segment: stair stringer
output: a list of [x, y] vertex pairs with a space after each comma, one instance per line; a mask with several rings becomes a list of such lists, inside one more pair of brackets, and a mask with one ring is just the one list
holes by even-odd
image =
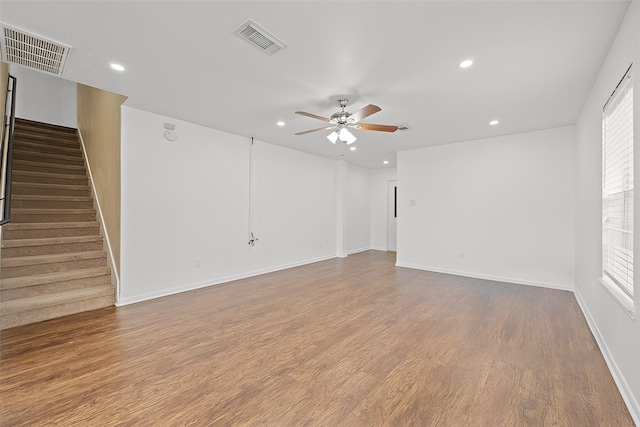
[[115, 302], [116, 306], [119, 305], [120, 295], [120, 284], [119, 273], [114, 261], [114, 257], [110, 237], [109, 239], [109, 234], [105, 226], [105, 222], [98, 195], [95, 187], [95, 183], [88, 158], [84, 141], [80, 129], [77, 132], [89, 180], [89, 185], [91, 192], [94, 207], [98, 213], [97, 218], [100, 229], [100, 235], [104, 238], [103, 243], [103, 248], [107, 254], [107, 265], [111, 271], [111, 282], [115, 289]]

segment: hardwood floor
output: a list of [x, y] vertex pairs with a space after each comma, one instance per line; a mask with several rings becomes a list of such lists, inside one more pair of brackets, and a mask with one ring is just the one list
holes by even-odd
[[107, 308], [2, 331], [0, 369], [1, 425], [111, 426], [116, 425], [171, 426], [175, 425], [330, 426], [630, 426], [634, 425], [572, 293], [548, 289], [500, 283], [394, 267], [395, 254], [371, 251], [119, 308]]

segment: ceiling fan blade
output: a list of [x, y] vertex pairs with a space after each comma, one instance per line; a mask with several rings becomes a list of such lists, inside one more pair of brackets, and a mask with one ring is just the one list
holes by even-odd
[[398, 126], [392, 125], [369, 124], [365, 124], [364, 123], [360, 124], [356, 124], [353, 128], [360, 130], [380, 131], [387, 132], [395, 132], [398, 128]]
[[381, 108], [372, 104], [366, 106], [355, 112], [349, 116], [349, 122], [354, 123], [359, 121], [375, 113], [381, 111]]
[[314, 129], [295, 133], [295, 135], [302, 135], [315, 132], [322, 131], [322, 130], [335, 129], [335, 126], [329, 126], [327, 127], [318, 128]]
[[326, 122], [329, 122], [330, 120], [331, 119], [327, 118], [310, 113], [301, 111], [297, 111], [294, 113], [305, 116], [319, 120]]

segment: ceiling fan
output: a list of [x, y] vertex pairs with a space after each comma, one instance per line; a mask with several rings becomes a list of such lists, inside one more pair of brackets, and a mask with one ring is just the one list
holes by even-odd
[[310, 113], [299, 111], [295, 113], [305, 116], [330, 123], [330, 125], [323, 127], [300, 132], [294, 135], [302, 135], [324, 130], [334, 130], [327, 137], [334, 145], [338, 139], [345, 142], [349, 145], [358, 139], [347, 129], [350, 128], [361, 130], [365, 130], [389, 132], [395, 132], [399, 126], [360, 123], [361, 120], [377, 112], [382, 111], [380, 107], [370, 104], [353, 113], [346, 112], [345, 109], [349, 101], [347, 98], [342, 98], [337, 101], [342, 111], [333, 114], [330, 118], [327, 118]]

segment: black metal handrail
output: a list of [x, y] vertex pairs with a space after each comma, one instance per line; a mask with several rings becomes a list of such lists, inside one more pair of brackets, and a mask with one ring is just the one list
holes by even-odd
[[[7, 90], [5, 102], [5, 112], [3, 116], [2, 133], [0, 148], [1, 157], [0, 190], [0, 226], [10, 222], [11, 200], [12, 151], [13, 147], [13, 137], [15, 121], [16, 78], [9, 74], [7, 84]], [[7, 112], [11, 113], [7, 117]]]

